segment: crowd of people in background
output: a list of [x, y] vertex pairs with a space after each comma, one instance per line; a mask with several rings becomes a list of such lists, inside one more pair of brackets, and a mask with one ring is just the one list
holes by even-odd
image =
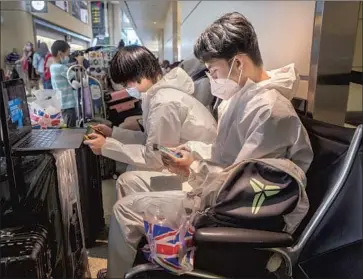
[[53, 60], [52, 56], [46, 43], [40, 41], [36, 50], [32, 42], [27, 42], [24, 47], [22, 56], [19, 53], [15, 47], [5, 58], [5, 62], [8, 67], [7, 77], [11, 79], [22, 77], [24, 80], [26, 87], [27, 94], [30, 95], [33, 89], [38, 90], [41, 84], [44, 89], [52, 89], [51, 79], [50, 74], [50, 66]]
[[42, 42], [40, 44], [37, 52], [35, 52], [33, 60], [33, 66], [36, 72], [39, 76], [42, 83], [44, 89], [52, 89], [51, 79], [50, 74], [50, 66], [52, 62], [52, 56], [46, 43]]
[[[54, 63], [54, 59], [46, 43], [38, 41], [37, 47], [35, 50], [33, 43], [27, 42], [24, 47], [22, 55], [18, 53], [18, 51], [15, 47], [5, 58], [5, 63], [8, 67], [7, 76], [10, 79], [23, 78], [26, 86], [27, 95], [31, 95], [32, 90], [38, 90], [40, 87], [44, 89], [53, 89], [51, 79], [50, 66]], [[164, 75], [180, 65], [184, 60], [172, 63], [168, 60], [163, 60], [160, 65]], [[118, 44], [118, 49], [122, 48], [126, 45], [122, 39]], [[83, 65], [87, 68], [87, 65]]]

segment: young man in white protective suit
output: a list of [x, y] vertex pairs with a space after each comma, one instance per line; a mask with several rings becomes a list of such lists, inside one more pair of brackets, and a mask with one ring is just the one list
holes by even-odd
[[[299, 83], [299, 78], [292, 64], [279, 69], [267, 72], [263, 68], [263, 64], [256, 34], [252, 25], [245, 17], [235, 11], [225, 15], [218, 19], [201, 34], [196, 43], [194, 49], [195, 56], [206, 64], [211, 82], [211, 90], [212, 94], [223, 100], [219, 108], [218, 136], [213, 144], [206, 144], [202, 142], [189, 142], [177, 149], [183, 156], [179, 159], [165, 156], [163, 161], [166, 167], [172, 172], [189, 177], [188, 184], [195, 189], [200, 187], [207, 176], [217, 175], [224, 168], [247, 159], [272, 158], [286, 158], [293, 162], [306, 173], [313, 159], [313, 153], [307, 133], [295, 111], [290, 101], [294, 95]], [[139, 187], [135, 192], [120, 199], [114, 206], [110, 224], [108, 256], [108, 270], [99, 273], [99, 277], [106, 276], [110, 278], [123, 278], [124, 274], [131, 268], [135, 258], [137, 246], [144, 234], [143, 223], [143, 215], [146, 209], [168, 201], [177, 205], [186, 195], [181, 191], [141, 192]]]
[[[212, 115], [205, 106], [192, 96], [194, 92], [194, 84], [192, 80], [182, 68], [176, 68], [163, 76], [158, 60], [149, 50], [141, 46], [126, 46], [118, 51], [111, 62], [110, 71], [113, 81], [124, 85], [131, 96], [142, 100], [143, 120], [144, 132], [125, 129], [118, 127], [110, 128], [104, 125], [98, 125], [94, 128], [99, 128], [106, 136], [95, 134], [88, 135], [92, 139], [84, 142], [97, 154], [128, 164], [137, 169], [147, 170], [142, 178], [137, 177], [137, 172], [127, 172], [120, 176], [116, 183], [116, 191], [117, 199], [136, 191], [182, 190], [183, 178], [165, 170], [161, 172], [164, 168], [160, 153], [154, 150], [153, 144], [176, 147], [191, 140], [209, 143], [213, 143], [217, 134], [217, 123]], [[139, 183], [140, 179], [144, 183]], [[162, 180], [158, 179], [160, 175]]]

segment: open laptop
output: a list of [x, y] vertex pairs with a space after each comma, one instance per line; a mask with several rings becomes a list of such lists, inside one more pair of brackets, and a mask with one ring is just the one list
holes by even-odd
[[18, 152], [22, 151], [26, 152], [33, 151], [43, 151], [61, 149], [76, 149], [80, 147], [83, 141], [83, 137], [85, 134], [85, 129], [60, 129], [38, 130], [33, 130], [32, 128], [29, 110], [24, 83], [22, 79], [18, 79], [14, 80], [4, 81], [1, 84], [2, 93], [0, 97], [1, 104], [0, 109], [5, 110], [5, 117], [0, 119], [3, 129], [7, 129], [8, 133], [9, 141], [13, 151]]

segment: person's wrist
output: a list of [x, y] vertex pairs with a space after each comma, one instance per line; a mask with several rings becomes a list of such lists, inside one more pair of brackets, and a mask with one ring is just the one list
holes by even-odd
[[103, 154], [104, 149], [105, 151], [107, 141], [107, 137], [106, 137], [102, 145], [101, 144], [100, 152], [102, 156]]

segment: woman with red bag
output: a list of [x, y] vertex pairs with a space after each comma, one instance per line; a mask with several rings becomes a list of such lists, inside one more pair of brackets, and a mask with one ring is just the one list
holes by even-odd
[[38, 90], [39, 88], [39, 76], [36, 72], [33, 66], [34, 47], [32, 43], [30, 42], [29, 42], [25, 44], [23, 56], [20, 60], [16, 61], [16, 64], [22, 64], [22, 68], [24, 75], [24, 81], [26, 85], [27, 93], [27, 94], [31, 95], [31, 89], [34, 88]]
[[43, 85], [44, 89], [52, 89], [51, 77], [50, 70], [50, 66], [51, 66], [53, 62], [53, 58], [51, 53], [48, 53], [45, 58], [44, 64], [44, 68]]

